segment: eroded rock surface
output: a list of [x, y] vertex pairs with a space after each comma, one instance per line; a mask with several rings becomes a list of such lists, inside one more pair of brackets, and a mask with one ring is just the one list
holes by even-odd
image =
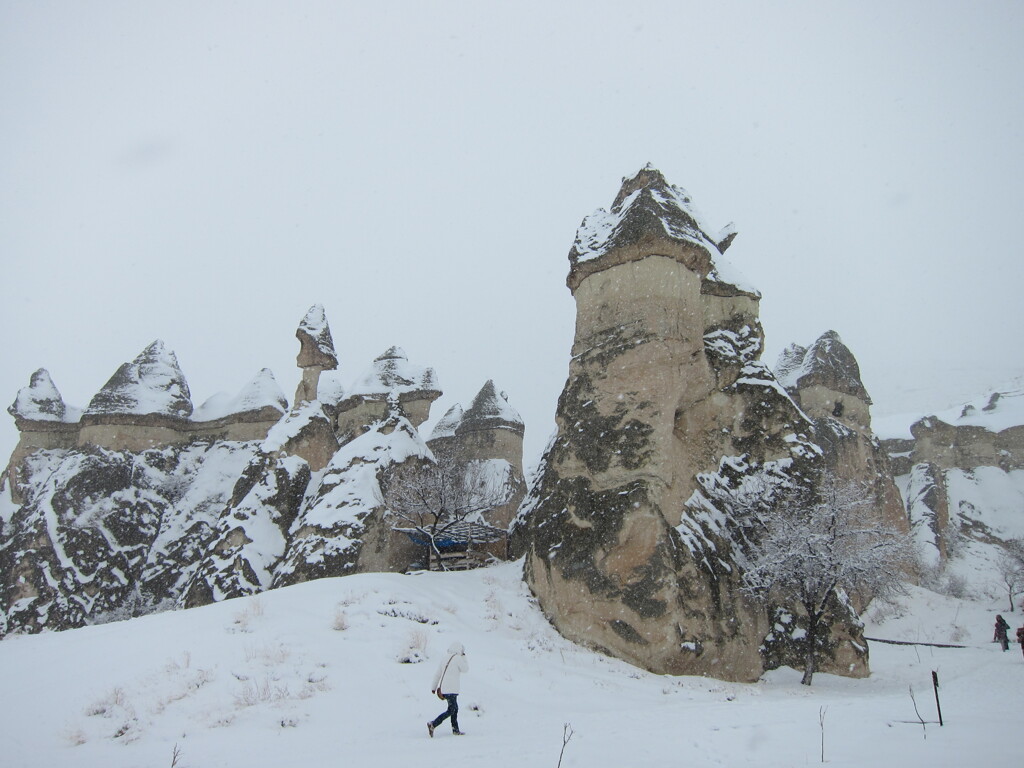
[[814, 421], [814, 440], [822, 449], [827, 471], [838, 478], [859, 483], [870, 491], [874, 515], [879, 522], [902, 531], [909, 530], [908, 518], [894, 476], [888, 455], [872, 432], [870, 410], [871, 400], [861, 379], [859, 366], [853, 354], [835, 331], [827, 331], [808, 348], [793, 344], [783, 352], [775, 368], [775, 375], [808, 417]]
[[[187, 383], [173, 352], [158, 340], [116, 372], [83, 412], [66, 403], [45, 369], [36, 370], [9, 409], [22, 436], [0, 480], [0, 635], [80, 626], [176, 606], [191, 607], [310, 579], [366, 571], [402, 571], [422, 557], [407, 535], [395, 531], [381, 500], [380, 479], [397, 464], [425, 460], [431, 453], [417, 431], [441, 393], [433, 369], [412, 364], [400, 347], [390, 347], [347, 389], [340, 381], [330, 329], [322, 305], [313, 305], [297, 329], [302, 380], [291, 409], [272, 373], [264, 368], [235, 395], [218, 393], [193, 410]], [[494, 514], [505, 521], [523, 495], [521, 419], [489, 382], [474, 402], [458, 441], [461, 460], [486, 464], [495, 481], [508, 487], [507, 503]]]
[[997, 563], [1003, 548], [1012, 540], [1024, 538], [1024, 440], [1024, 389], [1016, 381], [958, 407], [917, 419], [908, 427], [887, 436], [883, 443], [892, 460], [915, 538], [920, 544], [927, 579], [936, 586], [945, 587], [935, 581], [951, 568], [952, 577], [978, 591], [988, 591], [1000, 577], [995, 574], [980, 584], [972, 569], [958, 574], [955, 569], [957, 558], [969, 556]]
[[[755, 680], [780, 653], [764, 653], [761, 646], [774, 641], [766, 609], [743, 596], [739, 581], [744, 522], [735, 513], [734, 501], [753, 485], [764, 504], [785, 488], [807, 482], [822, 458], [811, 437], [813, 427], [760, 359], [763, 337], [758, 317], [759, 295], [721, 256], [736, 232], [730, 227], [712, 236], [684, 190], [671, 185], [650, 166], [624, 183], [612, 206], [584, 219], [570, 254], [569, 286], [577, 302], [576, 330], [568, 379], [557, 408], [558, 431], [514, 526], [518, 548], [526, 552], [526, 578], [547, 615], [563, 634], [658, 673], [707, 675], [730, 680]], [[837, 620], [829, 639], [830, 670], [856, 675], [867, 671], [856, 622]]]

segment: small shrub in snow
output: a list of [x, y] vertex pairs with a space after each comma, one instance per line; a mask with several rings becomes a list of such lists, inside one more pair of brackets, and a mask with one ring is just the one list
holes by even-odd
[[140, 735], [139, 731], [137, 718], [133, 717], [124, 721], [116, 731], [112, 734], [112, 738], [117, 739], [122, 739], [126, 742], [136, 741]]
[[242, 687], [235, 693], [235, 704], [240, 708], [254, 706], [262, 703], [275, 702], [289, 698], [289, 687], [265, 677], [262, 681], [246, 681]]
[[535, 653], [549, 652], [554, 650], [554, 646], [550, 638], [543, 634], [534, 631], [526, 640], [525, 643], [527, 649]]
[[405, 664], [418, 663], [426, 660], [425, 652], [428, 640], [427, 633], [423, 630], [417, 629], [412, 631], [407, 635], [404, 648], [398, 654], [398, 661]]
[[311, 673], [307, 678], [303, 687], [297, 695], [297, 698], [302, 699], [310, 698], [317, 693], [326, 691], [330, 689], [327, 679], [325, 674], [315, 673]]
[[949, 574], [946, 579], [945, 583], [940, 591], [947, 596], [959, 599], [963, 599], [967, 597], [968, 593], [968, 588], [966, 578], [959, 574]]
[[347, 616], [345, 612], [339, 608], [335, 613], [332, 628], [337, 631], [345, 631], [350, 627]]
[[85, 733], [80, 729], [68, 729], [63, 735], [64, 741], [71, 746], [79, 746], [86, 743], [88, 739]]
[[410, 607], [400, 607], [410, 605], [406, 603], [401, 604], [394, 600], [390, 600], [387, 604], [392, 607], [377, 610], [378, 614], [389, 617], [396, 618], [404, 618], [422, 624], [437, 625], [439, 622], [435, 619], [426, 616]]
[[503, 608], [495, 590], [490, 590], [485, 599], [485, 604], [486, 610], [485, 619], [493, 621], [500, 621], [501, 617], [504, 612]]
[[165, 665], [164, 669], [169, 674], [173, 674], [178, 672], [183, 669], [189, 669], [191, 662], [191, 654], [188, 650], [181, 654], [180, 660], [173, 658], [169, 659]]
[[290, 649], [284, 645], [280, 644], [270, 646], [266, 645], [256, 646], [250, 646], [246, 648], [245, 655], [246, 660], [251, 662], [256, 661], [262, 662], [265, 666], [276, 666], [285, 662], [291, 654]]
[[109, 716], [116, 708], [127, 708], [127, 702], [125, 694], [122, 688], [116, 687], [109, 692], [106, 696], [87, 707], [84, 713], [87, 716]]
[[341, 607], [347, 607], [352, 605], [361, 603], [366, 596], [366, 592], [358, 595], [350, 594], [340, 600], [338, 604]]
[[252, 632], [252, 624], [257, 618], [262, 617], [264, 611], [262, 603], [257, 597], [248, 602], [244, 609], [235, 614], [234, 619], [235, 631], [246, 633]]
[[893, 619], [899, 619], [906, 615], [906, 607], [897, 599], [875, 598], [871, 603], [868, 609], [864, 614], [864, 618], [873, 623], [880, 624]]

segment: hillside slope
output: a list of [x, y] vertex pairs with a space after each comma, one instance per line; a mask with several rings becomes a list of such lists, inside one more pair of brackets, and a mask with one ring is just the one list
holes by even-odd
[[[0, 643], [0, 669], [7, 705], [0, 726], [5, 765], [47, 768], [170, 765], [176, 744], [180, 751], [178, 767], [324, 765], [557, 765], [565, 722], [574, 730], [562, 766], [662, 765], [793, 766], [820, 762], [819, 714], [824, 713], [825, 758], [830, 765], [928, 767], [987, 763], [1010, 765], [1020, 756], [1014, 739], [1024, 662], [1017, 646], [1002, 654], [990, 641], [995, 606], [958, 601], [914, 589], [902, 610], [868, 611], [887, 618], [869, 625], [868, 636], [968, 645], [962, 649], [871, 644], [872, 677], [860, 681], [819, 674], [812, 689], [799, 685], [799, 673], [783, 668], [750, 685], [692, 677], [656, 676], [565, 641], [549, 626], [523, 586], [520, 562], [455, 574], [367, 574], [321, 580], [186, 611], [168, 612], [125, 622], [30, 636], [13, 636]], [[456, 740], [444, 725], [430, 741], [423, 723], [442, 709], [429, 692], [432, 673], [453, 638], [466, 644], [471, 671], [463, 680], [461, 725], [469, 735]], [[945, 727], [917, 725], [909, 686], [925, 719], [935, 720], [930, 671], [939, 672]]]

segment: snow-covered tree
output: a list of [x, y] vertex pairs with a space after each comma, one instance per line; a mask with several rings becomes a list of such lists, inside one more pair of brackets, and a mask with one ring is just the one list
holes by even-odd
[[1006, 590], [1009, 603], [1009, 611], [1014, 612], [1014, 598], [1024, 590], [1024, 539], [1017, 538], [1008, 541], [1003, 552], [999, 557], [996, 564], [1002, 587]]
[[437, 452], [433, 461], [418, 461], [395, 465], [382, 480], [383, 502], [397, 527], [408, 526], [428, 542], [427, 569], [431, 570], [431, 558], [436, 555], [439, 566], [444, 568], [437, 541], [450, 536], [454, 528], [465, 523], [483, 523], [482, 514], [505, 502], [505, 488], [496, 483], [483, 462], [459, 462], [448, 452]]
[[814, 492], [794, 492], [784, 497], [772, 512], [761, 516], [762, 531], [754, 534], [743, 576], [744, 590], [755, 597], [802, 611], [806, 617], [806, 629], [803, 683], [810, 686], [827, 628], [826, 620], [832, 599], [844, 600], [846, 590], [881, 596], [901, 590], [905, 568], [914, 560], [914, 545], [908, 534], [880, 524], [872, 513], [872, 497], [861, 484], [827, 477]]

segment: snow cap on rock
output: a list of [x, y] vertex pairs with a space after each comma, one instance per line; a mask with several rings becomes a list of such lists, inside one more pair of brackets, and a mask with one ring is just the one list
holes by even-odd
[[787, 390], [801, 389], [816, 385], [854, 396], [869, 404], [871, 400], [861, 380], [859, 366], [853, 354], [843, 342], [837, 332], [831, 330], [824, 333], [807, 349], [793, 343], [783, 351], [776, 365], [775, 376]]
[[288, 403], [270, 368], [264, 368], [233, 397], [221, 393], [210, 398], [196, 409], [192, 417], [194, 421], [207, 421], [243, 413], [258, 411], [264, 408], [271, 408], [283, 414], [287, 411]]
[[8, 407], [8, 412], [17, 419], [32, 421], [71, 422], [77, 421], [81, 414], [80, 410], [66, 406], [47, 369], [40, 368], [31, 375], [29, 385], [19, 390], [13, 404]]
[[337, 358], [330, 329], [326, 317], [324, 308], [322, 304], [314, 304], [307, 312], [296, 331], [296, 336], [300, 342], [300, 350], [297, 356], [297, 365], [301, 368], [317, 367], [327, 371], [337, 368]]
[[1024, 377], [1018, 377], [979, 397], [959, 406], [922, 418], [919, 422], [930, 422], [936, 419], [952, 426], [966, 426], [981, 427], [991, 432], [1001, 432], [1008, 429], [1024, 425]]
[[458, 427], [458, 432], [498, 428], [510, 429], [522, 435], [524, 431], [524, 424], [518, 412], [510, 405], [504, 392], [498, 393], [493, 380], [488, 380], [475, 397], [468, 410], [466, 410]]
[[807, 353], [807, 348], [793, 342], [783, 350], [778, 359], [773, 372], [776, 378], [785, 389], [794, 389], [798, 378], [801, 374], [804, 358]]
[[92, 398], [85, 415], [131, 414], [136, 415], [162, 415], [186, 419], [191, 415], [193, 408], [187, 383], [173, 351], [166, 348], [163, 341], [157, 340], [151, 344], [131, 362], [123, 364], [97, 394]]
[[437, 377], [433, 369], [410, 364], [404, 350], [396, 346], [392, 346], [374, 360], [370, 370], [357, 380], [349, 395], [378, 396], [393, 393], [399, 394], [420, 391], [438, 391]]
[[324, 405], [335, 405], [343, 399], [346, 395], [346, 391], [340, 373], [336, 370], [323, 371], [319, 377], [317, 389], [317, 399]]
[[434, 427], [430, 436], [430, 440], [451, 437], [455, 435], [457, 430], [463, 419], [464, 411], [461, 405], [456, 403], [444, 414]]
[[685, 190], [668, 183], [660, 171], [648, 164], [633, 177], [624, 179], [610, 210], [600, 209], [583, 219], [569, 254], [570, 272], [567, 283], [573, 291], [586, 276], [613, 266], [652, 255], [664, 255], [679, 261], [700, 274], [703, 281], [718, 284], [720, 290], [731, 294], [738, 292], [759, 298], [760, 294], [721, 256], [736, 236], [736, 229], [731, 223], [713, 236]]

